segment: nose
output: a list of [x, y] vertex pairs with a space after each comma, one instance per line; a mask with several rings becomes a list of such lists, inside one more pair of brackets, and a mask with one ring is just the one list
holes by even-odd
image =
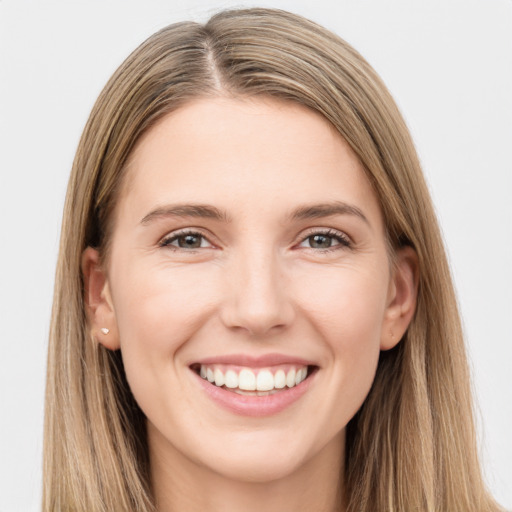
[[253, 250], [250, 255], [240, 255], [230, 267], [227, 286], [228, 292], [222, 308], [221, 317], [224, 324], [231, 329], [242, 330], [254, 337], [260, 336], [283, 330], [292, 323], [295, 314], [289, 288], [282, 269], [282, 264], [275, 255], [270, 254], [270, 251], [259, 251], [257, 255]]

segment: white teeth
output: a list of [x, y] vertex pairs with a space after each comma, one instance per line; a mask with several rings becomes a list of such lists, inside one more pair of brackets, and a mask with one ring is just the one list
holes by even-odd
[[277, 389], [281, 389], [285, 387], [286, 385], [286, 376], [283, 370], [278, 370], [274, 376], [274, 387]]
[[225, 382], [224, 382], [227, 388], [233, 389], [234, 388], [238, 388], [239, 383], [239, 379], [237, 374], [232, 370], [228, 370], [225, 375]]
[[258, 396], [272, 394], [286, 387], [291, 388], [301, 383], [307, 376], [308, 371], [306, 367], [292, 368], [285, 372], [282, 368], [277, 370], [274, 375], [269, 368], [254, 371], [248, 368], [244, 368], [238, 373], [232, 369], [225, 371], [216, 365], [208, 366], [202, 364], [199, 370], [199, 374], [202, 378], [219, 387], [224, 387], [236, 391], [240, 391], [244, 394], [252, 394], [247, 392], [252, 392], [256, 391]]
[[214, 373], [215, 381], [215, 385], [219, 387], [223, 386], [225, 382], [224, 375], [220, 369], [215, 369]]
[[287, 373], [286, 380], [286, 384], [288, 387], [292, 387], [295, 385], [295, 381], [296, 371], [293, 369]]
[[253, 372], [247, 369], [242, 369], [239, 374], [239, 383], [238, 387], [243, 390], [249, 391], [256, 390], [256, 378]]
[[258, 373], [256, 383], [256, 389], [259, 391], [268, 391], [274, 389], [274, 378], [272, 374], [269, 370], [263, 370]]

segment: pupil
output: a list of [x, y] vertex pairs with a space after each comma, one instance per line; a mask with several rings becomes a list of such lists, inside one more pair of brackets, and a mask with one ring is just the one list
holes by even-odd
[[311, 247], [316, 248], [329, 248], [331, 245], [331, 237], [323, 235], [315, 235], [311, 237], [310, 238], [310, 243]]
[[201, 242], [199, 237], [195, 235], [185, 235], [179, 238], [179, 245], [180, 247], [191, 248], [197, 248], [201, 246]]

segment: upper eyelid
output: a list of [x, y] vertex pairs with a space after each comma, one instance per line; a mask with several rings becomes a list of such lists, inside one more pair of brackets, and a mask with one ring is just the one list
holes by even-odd
[[[348, 235], [343, 231], [335, 228], [329, 227], [313, 227], [311, 228], [306, 228], [305, 232], [308, 233], [322, 233], [327, 234], [327, 233], [343, 235], [348, 237]], [[304, 231], [302, 231], [300, 236], [304, 236]]]
[[207, 237], [206, 236], [201, 228], [189, 227], [191, 228], [182, 228], [168, 232], [162, 238], [162, 240], [166, 238], [170, 238], [182, 235], [183, 234], [196, 234]]

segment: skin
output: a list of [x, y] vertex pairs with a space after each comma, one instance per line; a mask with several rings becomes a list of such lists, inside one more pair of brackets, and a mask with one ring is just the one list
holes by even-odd
[[[349, 146], [325, 119], [302, 106], [268, 99], [209, 98], [193, 101], [162, 120], [138, 142], [129, 162], [128, 175], [116, 206], [111, 252], [103, 268], [96, 250], [89, 248], [82, 255], [90, 326], [100, 343], [113, 350], [121, 349], [130, 388], [148, 420], [148, 437], [154, 491], [159, 511], [283, 511], [335, 511], [343, 501], [342, 468], [346, 425], [360, 407], [373, 382], [380, 351], [393, 347], [405, 332], [415, 309], [418, 265], [412, 249], [400, 249], [394, 266], [390, 264], [381, 209], [361, 164]], [[245, 417], [222, 408], [205, 394], [189, 366], [202, 358], [240, 353], [256, 356], [276, 352], [313, 361], [318, 368], [305, 395], [283, 411], [266, 417]], [[154, 214], [171, 204], [207, 204], [225, 212], [229, 219]], [[350, 205], [349, 211], [312, 218], [290, 219], [290, 212], [304, 205], [334, 203]], [[197, 248], [179, 247], [181, 239], [172, 237], [187, 227], [201, 234]]]

